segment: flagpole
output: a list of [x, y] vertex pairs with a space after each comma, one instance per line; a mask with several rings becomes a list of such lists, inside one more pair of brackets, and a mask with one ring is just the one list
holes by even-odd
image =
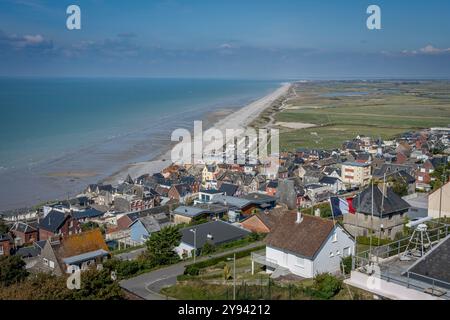
[[374, 206], [374, 182], [372, 177], [371, 195], [371, 223], [370, 236], [369, 255], [369, 264], [371, 260], [372, 248], [372, 244], [373, 228], [373, 224]]

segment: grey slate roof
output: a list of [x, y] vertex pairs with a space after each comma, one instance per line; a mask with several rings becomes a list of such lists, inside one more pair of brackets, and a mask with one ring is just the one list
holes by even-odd
[[[444, 287], [450, 290], [450, 269], [449, 265], [450, 259], [450, 236], [447, 236], [447, 238], [443, 240], [436, 246], [424, 256], [413, 265], [408, 271], [424, 276], [436, 279], [447, 283], [446, 285], [442, 283], [438, 282], [434, 283], [439, 287]], [[424, 278], [418, 277], [418, 280], [424, 280]], [[415, 275], [409, 275], [413, 277]]]
[[98, 217], [103, 215], [104, 213], [95, 209], [91, 208], [81, 211], [76, 211], [72, 214], [74, 218], [78, 220], [79, 219], [92, 218]]
[[66, 219], [66, 218], [65, 214], [59, 211], [51, 210], [46, 216], [39, 224], [39, 228], [42, 229], [56, 233], [59, 228], [63, 225]]
[[[240, 239], [250, 234], [250, 232], [246, 230], [236, 227], [228, 223], [218, 220], [220, 221], [214, 221], [182, 229], [181, 231], [182, 237], [181, 242], [182, 242], [191, 246], [194, 246], [194, 233], [189, 230], [194, 229], [196, 230], [196, 244], [197, 248], [201, 248], [207, 241], [215, 245], [217, 245], [235, 240]], [[212, 239], [208, 239], [208, 234], [212, 235]]]
[[238, 185], [227, 183], [222, 183], [219, 189], [219, 190], [221, 193], [225, 193], [225, 195], [232, 196], [235, 194], [239, 187]]
[[[374, 186], [373, 189], [374, 190], [373, 195], [374, 203], [373, 210], [373, 215], [379, 217], [382, 215], [385, 216], [391, 214], [399, 214], [404, 212], [410, 208], [410, 205], [398, 195], [390, 188], [386, 187], [386, 193], [383, 202], [383, 193], [378, 186]], [[370, 215], [372, 214], [372, 188], [370, 185], [353, 199], [353, 206], [357, 212], [365, 214]]]

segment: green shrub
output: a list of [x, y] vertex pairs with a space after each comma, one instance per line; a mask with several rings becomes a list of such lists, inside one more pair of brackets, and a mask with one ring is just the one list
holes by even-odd
[[342, 281], [334, 276], [328, 273], [318, 274], [314, 279], [314, 282], [312, 288], [310, 288], [310, 294], [315, 297], [321, 299], [325, 299], [327, 300], [333, 297], [341, 290], [342, 286]]
[[[372, 245], [375, 246], [380, 246], [390, 244], [392, 241], [388, 239], [380, 239], [376, 237], [372, 237]], [[369, 245], [370, 245], [370, 237], [366, 236], [358, 236], [356, 239], [358, 244]]]
[[347, 275], [348, 273], [349, 275], [352, 269], [352, 256], [349, 256], [341, 259], [341, 263], [340, 268], [341, 266], [341, 272], [342, 272]]
[[186, 275], [193, 276], [195, 276], [199, 275], [200, 271], [200, 268], [196, 265], [190, 265], [186, 266], [184, 273]]

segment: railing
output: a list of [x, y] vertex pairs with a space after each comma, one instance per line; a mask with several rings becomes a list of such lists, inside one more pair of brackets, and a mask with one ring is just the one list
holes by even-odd
[[[385, 281], [394, 283], [413, 289], [446, 299], [450, 299], [450, 283], [422, 275], [409, 271], [404, 270], [403, 274], [399, 274], [398, 269], [395, 273], [387, 266], [381, 270], [380, 278]], [[354, 269], [364, 269], [372, 263], [376, 262], [378, 266], [381, 261], [397, 256], [399, 259], [406, 250], [410, 242], [411, 236], [395, 241], [389, 244], [373, 248], [372, 250], [367, 250], [357, 254], [354, 259]], [[441, 226], [427, 231], [431, 243], [435, 244], [447, 237], [449, 234], [449, 225], [441, 225]]]
[[270, 259], [265, 256], [266, 255], [262, 253], [252, 252], [251, 254], [251, 258], [254, 262], [267, 266], [271, 268], [275, 268], [275, 269], [279, 267], [276, 260]]

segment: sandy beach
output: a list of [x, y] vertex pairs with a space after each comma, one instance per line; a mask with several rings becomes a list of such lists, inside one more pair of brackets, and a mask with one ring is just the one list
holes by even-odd
[[[291, 86], [291, 83], [283, 83], [282, 86], [273, 92], [263, 97], [224, 117], [218, 117], [219, 120], [211, 126], [224, 132], [227, 129], [234, 129], [245, 128], [251, 123], [266, 109], [272, 105], [272, 103], [281, 97], [287, 94]], [[175, 143], [172, 143], [162, 155], [153, 160], [131, 164], [125, 167], [118, 172], [103, 180], [103, 183], [107, 183], [115, 185], [123, 181], [129, 173], [133, 179], [145, 174], [153, 174], [162, 171], [163, 169], [171, 164], [171, 151]]]

